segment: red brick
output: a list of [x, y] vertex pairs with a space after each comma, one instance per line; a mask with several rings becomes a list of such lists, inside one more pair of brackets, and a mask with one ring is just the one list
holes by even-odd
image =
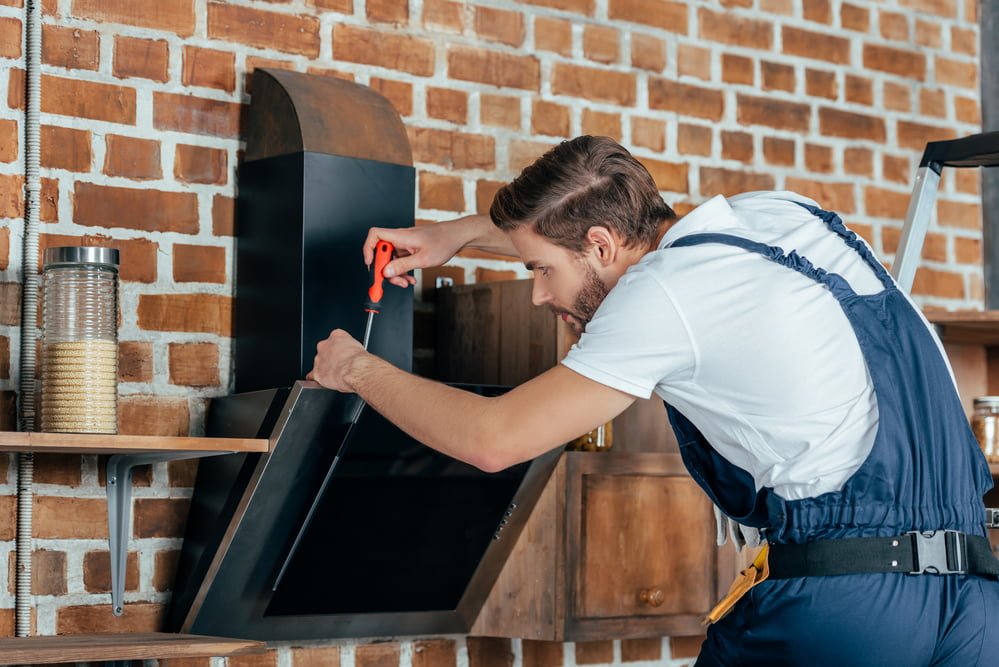
[[900, 192], [869, 186], [864, 189], [864, 204], [866, 214], [871, 217], [890, 218], [900, 220], [904, 219], [909, 201], [909, 193]]
[[649, 108], [676, 112], [682, 115], [694, 116], [719, 122], [724, 111], [724, 97], [722, 91], [678, 83], [662, 78], [650, 78], [648, 83], [649, 91]]
[[226, 150], [199, 146], [177, 144], [175, 153], [174, 172], [175, 178], [182, 182], [213, 184], [225, 184], [227, 180], [227, 154]]
[[480, 122], [485, 125], [516, 129], [520, 128], [522, 119], [521, 110], [521, 102], [519, 98], [496, 95], [480, 94]]
[[[123, 434], [140, 435], [189, 436], [189, 411], [187, 398], [168, 398], [138, 395], [130, 395], [119, 397], [119, 432]], [[140, 320], [142, 316], [142, 299], [146, 299], [146, 294], [140, 297]]]
[[207, 294], [143, 294], [139, 296], [138, 311], [138, 325], [140, 329], [159, 331], [173, 331], [211, 333], [223, 336], [231, 336], [231, 297]]
[[264, 68], [277, 69], [289, 71], [295, 71], [295, 63], [289, 60], [280, 59], [264, 58], [253, 56], [247, 56], [244, 69], [244, 88], [247, 94], [252, 95], [252, 88], [253, 72], [258, 68]]
[[409, 16], [409, 5], [407, 0], [366, 0], [366, 15], [369, 21], [401, 24], [408, 22]]
[[935, 126], [912, 122], [897, 120], [896, 134], [899, 147], [916, 149], [922, 151], [928, 142], [956, 138], [956, 132], [953, 127]]
[[23, 184], [24, 186], [24, 176], [13, 174], [0, 174], [0, 218], [18, 218], [23, 217], [24, 197]]
[[412, 667], [455, 667], [457, 663], [456, 646], [454, 640], [435, 639], [431, 640], [422, 640], [413, 642]]
[[981, 125], [981, 114], [978, 100], [974, 98], [966, 98], [955, 95], [954, 100], [955, 115], [958, 121], [977, 125]]
[[665, 124], [662, 120], [642, 118], [634, 115], [631, 120], [632, 136], [632, 141], [635, 145], [647, 148], [659, 152], [665, 150]]
[[522, 0], [523, 4], [542, 6], [583, 14], [588, 16], [593, 14], [594, 8], [594, 0]]
[[464, 27], [464, 7], [462, 3], [449, 0], [425, 0], [423, 4], [423, 22], [425, 26], [431, 26], [444, 29], [449, 32], [458, 33], [462, 32]]
[[722, 158], [735, 160], [748, 163], [752, 162], [754, 152], [752, 135], [743, 132], [729, 131], [722, 131], [721, 135], [722, 147]]
[[232, 92], [235, 88], [235, 53], [191, 46], [185, 46], [183, 52], [182, 83], [186, 86], [196, 86], [212, 88]]
[[226, 659], [227, 667], [278, 667], [277, 654], [277, 649], [272, 649], [260, 654], [251, 654], [231, 656]]
[[980, 19], [979, 6], [979, 0], [964, 0], [964, 21], [971, 23], [978, 24]]
[[907, 112], [911, 110], [911, 95], [909, 86], [888, 81], [885, 81], [884, 86], [883, 98], [885, 108], [890, 110]]
[[900, 0], [900, 5], [917, 11], [936, 15], [948, 18], [956, 18], [958, 15], [958, 8], [956, 0]]
[[[921, 259], [930, 261], [943, 262], [948, 262], [947, 247], [947, 237], [942, 234], [930, 232], [926, 234], [921, 251]], [[898, 248], [902, 230], [891, 227], [883, 227], [882, 232], [882, 245], [885, 253], [894, 254]]]
[[477, 267], [475, 271], [475, 283], [480, 283], [504, 281], [517, 279], [516, 272], [512, 270], [494, 270], [481, 267]]
[[37, 484], [51, 484], [72, 487], [79, 487], [82, 482], [81, 456], [72, 454], [38, 454], [35, 459], [34, 465], [33, 482]]
[[212, 215], [212, 233], [217, 236], [233, 236], [235, 223], [235, 199], [217, 194], [213, 196]]
[[722, 78], [725, 83], [754, 85], [755, 81], [755, 67], [753, 59], [746, 57], [730, 54], [722, 53]]
[[477, 5], [474, 9], [474, 28], [477, 35], [488, 41], [493, 41], [516, 47], [523, 45], [525, 35], [524, 15], [518, 12]]
[[688, 168], [686, 164], [671, 163], [638, 156], [639, 161], [643, 164], [650, 173], [659, 190], [684, 193], [688, 192]]
[[[9, 266], [10, 248], [10, 228], [5, 226], [5, 227], [0, 228], [0, 270], [4, 270]], [[0, 377], [6, 377], [8, 376], [0, 375]], [[0, 363], [4, 363], [1, 359]]]
[[34, 500], [32, 537], [48, 539], [107, 539], [108, 531], [106, 504], [102, 498], [83, 498], [44, 496], [35, 495]]
[[881, 36], [889, 40], [900, 41], [905, 42], [909, 41], [908, 18], [906, 14], [881, 10], [879, 13], [879, 24]]
[[760, 0], [760, 10], [770, 14], [778, 14], [788, 16], [792, 16], [794, 13], [794, 9], [793, 0]]
[[89, 183], [77, 182], [75, 186], [73, 208], [74, 222], [88, 226], [121, 227], [146, 231], [172, 231], [191, 234], [197, 233], [199, 225], [197, 194], [184, 192], [166, 192], [155, 190], [103, 186]]
[[417, 162], [428, 162], [455, 169], [492, 169], [495, 164], [495, 141], [493, 137], [467, 133], [453, 132], [427, 128], [411, 128], [407, 128], [414, 157]]
[[938, 84], [951, 85], [977, 90], [979, 86], [978, 68], [975, 62], [967, 62], [950, 59], [937, 55], [935, 59], [935, 77]]
[[0, 496], [0, 538], [4, 541], [9, 541], [14, 539], [16, 534], [16, 496], [10, 495], [6, 496]]
[[500, 87], [508, 87], [529, 90], [540, 90], [540, 63], [534, 56], [520, 56], [501, 52], [462, 46], [451, 46], [447, 56], [449, 78], [484, 83]]
[[193, 282], [224, 283], [226, 278], [226, 252], [224, 247], [216, 246], [173, 244], [173, 278], [176, 283]]
[[477, 637], [469, 637], [466, 641], [469, 659], [469, 667], [513, 667], [514, 657], [510, 640], [501, 638]]
[[0, 320], [0, 324], [5, 325], [16, 326], [20, 324], [21, 296], [21, 287], [20, 283], [10, 282], [0, 282]]
[[942, 45], [942, 32], [940, 24], [934, 21], [929, 21], [921, 20], [917, 18], [915, 22], [915, 43], [922, 46], [926, 46], [932, 48], [940, 48]]
[[631, 66], [658, 73], [662, 72], [666, 65], [665, 42], [655, 37], [638, 33], [631, 33]]
[[122, 616], [114, 616], [110, 605], [105, 602], [94, 606], [72, 606], [58, 607], [56, 618], [56, 634], [79, 634], [141, 632], [162, 631], [167, 609], [161, 604], [142, 602], [129, 602], [125, 604]]
[[912, 290], [912, 295], [923, 295], [954, 299], [962, 299], [966, 297], [964, 287], [964, 280], [962, 275], [948, 271], [940, 271], [921, 266], [916, 272]]
[[705, 640], [705, 636], [685, 636], [683, 637], [671, 637], [669, 641], [670, 647], [670, 656], [674, 659], [697, 658], [701, 650], [701, 646]]
[[946, 94], [944, 90], [920, 89], [919, 94], [919, 111], [922, 115], [933, 116], [944, 118], [947, 114], [947, 105]]
[[441, 88], [429, 87], [426, 91], [426, 109], [428, 117], [440, 119], [462, 124], [467, 123], [468, 94], [462, 91]]
[[23, 27], [22, 22], [18, 19], [6, 17], [0, 17], [0, 57], [15, 59], [20, 59], [22, 56], [22, 37]]
[[370, 87], [387, 99], [401, 116], [408, 116], [412, 115], [413, 103], [412, 84], [403, 82], [375, 77], [371, 77], [369, 84]]
[[796, 78], [794, 66], [766, 61], [761, 62], [762, 88], [765, 90], [781, 90], [790, 92], [794, 92], [796, 85]]
[[744, 192], [760, 190], [771, 190], [774, 186], [774, 180], [773, 175], [706, 167], [700, 167], [700, 195], [705, 196], [713, 196], [717, 194], [728, 196]]
[[959, 192], [976, 195], [980, 194], [981, 182], [981, 175], [977, 169], [958, 169], [953, 171], [955, 184], [955, 189]]
[[111, 23], [118, 23], [162, 30], [185, 38], [193, 34], [195, 23], [195, 7], [191, 0], [72, 0], [71, 16]]
[[459, 177], [422, 172], [419, 179], [419, 206], [423, 209], [433, 209], [460, 212], [465, 210], [465, 205], [462, 179]]
[[[42, 167], [61, 169], [78, 172], [89, 172], [92, 166], [91, 135], [90, 131], [43, 125], [41, 129], [41, 146], [40, 159]], [[14, 143], [15, 154], [17, 147]], [[16, 128], [16, 123], [12, 123]]]
[[982, 240], [974, 238], [967, 238], [955, 237], [954, 242], [955, 258], [958, 263], [963, 264], [980, 265], [983, 259], [982, 250]]
[[553, 148], [554, 144], [519, 140], [514, 140], [510, 142], [508, 152], [509, 170], [515, 172], [520, 172], [522, 169], [531, 164], [544, 153]]
[[169, 57], [169, 50], [166, 40], [152, 40], [117, 36], [115, 40], [113, 73], [117, 78], [138, 77], [163, 82], [168, 81]]
[[957, 26], [951, 26], [950, 32], [951, 36], [950, 42], [952, 51], [973, 56], [977, 55], [978, 51], [978, 36], [975, 30], [971, 29], [961, 28]]
[[691, 76], [705, 80], [710, 80], [711, 76], [711, 52], [707, 49], [690, 45], [677, 45], [677, 68], [680, 76]]
[[170, 461], [167, 468], [169, 485], [173, 487], [193, 488], [196, 482], [198, 467], [198, 459]]
[[710, 127], [680, 123], [677, 130], [678, 140], [678, 149], [681, 154], [689, 154], [707, 156], [711, 154], [712, 148], [712, 131]]
[[861, 32], [868, 32], [870, 28], [870, 13], [868, 9], [855, 5], [844, 3], [841, 7], [840, 17], [843, 28]]
[[476, 211], [479, 213], [487, 213], [489, 209], [497, 191], [507, 183], [501, 181], [479, 180], [476, 184]]
[[794, 166], [795, 162], [795, 144], [794, 140], [771, 137], [763, 137], [763, 152], [765, 162], [772, 165], [783, 166]]
[[[134, 125], [136, 116], [136, 91], [132, 88], [48, 75], [43, 74], [41, 78], [41, 111], [45, 113]], [[10, 70], [8, 98], [11, 108], [23, 108], [24, 85], [23, 70]]]
[[884, 142], [886, 135], [884, 118], [849, 112], [830, 107], [819, 108], [819, 122], [821, 135], [834, 136], [858, 139], [866, 139], [878, 142]]
[[331, 667], [340, 665], [340, 648], [337, 646], [323, 646], [325, 647], [293, 648], [291, 651], [293, 667]]
[[850, 40], [824, 33], [805, 30], [783, 25], [782, 32], [782, 52], [807, 58], [817, 59], [839, 64], [848, 64], [850, 60]]
[[846, 101], [858, 104], [873, 105], [873, 84], [872, 80], [862, 77], [850, 75], [846, 75], [845, 80], [845, 95]]
[[[67, 591], [67, 580], [66, 553], [62, 551], [50, 550], [36, 550], [32, 553], [31, 562], [31, 591], [33, 595], [65, 595]], [[10, 551], [8, 559], [8, 588], [11, 593], [15, 593], [16, 583], [16, 551]]]
[[[532, 105], [531, 124], [532, 133], [554, 136], [567, 137], [569, 133], [570, 115], [569, 108], [558, 104], [539, 100], [535, 100]], [[584, 134], [588, 133], [584, 130]]]
[[398, 644], [390, 643], [377, 643], [373, 644], [357, 645], [355, 649], [355, 667], [398, 667], [400, 656], [400, 649]]
[[434, 66], [434, 46], [431, 41], [406, 35], [376, 31], [345, 24], [339, 24], [334, 27], [333, 38], [333, 55], [335, 60], [342, 60], [403, 71], [414, 75], [429, 76], [433, 74]]
[[[172, 589], [180, 554], [179, 550], [162, 550], [155, 553], [153, 581], [153, 586], [154, 590], [162, 592], [168, 591]], [[198, 461], [191, 461], [196, 464]]]
[[605, 640], [607, 641], [597, 641], [575, 642], [575, 660], [577, 665], [605, 664], [609, 664], [613, 662], [614, 645], [613, 641]]
[[806, 94], [811, 96], [822, 97], [835, 100], [838, 96], [838, 86], [835, 72], [806, 69], [805, 76]]
[[806, 21], [810, 21], [828, 24], [832, 23], [832, 9], [830, 0], [810, 0], [803, 4], [803, 15]]
[[[89, 551], [84, 555], [83, 570], [83, 580], [85, 591], [92, 593], [111, 593], [110, 555], [108, 551]], [[139, 589], [139, 575], [138, 552], [127, 552], [126, 564], [125, 591], [135, 591]]]
[[[74, 69], [97, 70], [99, 65], [99, 37], [96, 31], [86, 30], [49, 24], [42, 24], [42, 60], [45, 64]], [[0, 33], [3, 25], [4, 24], [0, 23]]]
[[856, 202], [853, 184], [817, 181], [789, 176], [786, 180], [785, 185], [786, 189], [799, 193], [816, 201], [824, 208], [844, 214], [850, 214], [856, 212]]
[[843, 156], [843, 169], [847, 174], [862, 175], [872, 177], [874, 172], [873, 165], [873, 151], [867, 148], [854, 148], [845, 148]]
[[[99, 234], [92, 234], [81, 236], [50, 234], [46, 233], [39, 236], [40, 255], [44, 253], [44, 249], [50, 247], [79, 245], [84, 246], [111, 247], [119, 250], [119, 277], [124, 282], [132, 281], [146, 283], [155, 282], [157, 273], [157, 256], [159, 247], [156, 242], [146, 238], [118, 239]], [[41, 271], [41, 257], [38, 264]]]
[[303, 16], [266, 11], [239, 6], [217, 3], [208, 3], [208, 37], [214, 39], [225, 40], [248, 45], [303, 55], [312, 58], [318, 57], [320, 43], [318, 18], [310, 16]]
[[158, 141], [109, 134], [105, 136], [106, 146], [105, 159], [103, 170], [105, 174], [113, 176], [120, 176], [139, 180], [144, 179], [158, 179], [162, 177], [160, 146]]
[[151, 382], [153, 378], [153, 362], [152, 358], [153, 352], [152, 343], [133, 341], [119, 341], [118, 370], [119, 382]]
[[773, 41], [773, 23], [766, 20], [743, 18], [729, 12], [716, 12], [702, 8], [698, 12], [700, 38], [711, 42], [727, 44], [768, 51], [772, 49]]
[[154, 92], [153, 124], [156, 129], [177, 131], [194, 134], [202, 134], [227, 138], [234, 138], [238, 136], [241, 107], [238, 103], [228, 102], [178, 94]]
[[762, 125], [788, 131], [808, 131], [810, 127], [811, 111], [809, 105], [768, 98], [756, 97], [745, 95], [738, 95], [738, 122], [753, 125]]
[[645, 638], [641, 639], [627, 639], [621, 640], [621, 658], [622, 662], [648, 661], [659, 661], [662, 657], [662, 640], [659, 638]]
[[211, 387], [219, 385], [219, 355], [218, 346], [213, 343], [169, 343], [169, 380], [170, 384], [195, 387]]
[[977, 203], [965, 203], [942, 200], [937, 200], [937, 223], [943, 227], [953, 227], [977, 231], [982, 229], [982, 218], [981, 205]]
[[924, 80], [926, 71], [926, 57], [922, 53], [903, 49], [872, 44], [865, 44], [863, 50], [863, 66], [868, 69], [878, 70], [917, 80]]
[[583, 40], [583, 49], [584, 55], [587, 59], [602, 63], [611, 64], [618, 61], [620, 52], [619, 33], [617, 29], [596, 25], [588, 25], [584, 27]]
[[647, 25], [665, 30], [682, 34], [687, 34], [688, 16], [688, 9], [685, 3], [666, 0], [609, 0], [608, 11], [608, 18]]
[[[17, 121], [12, 119], [0, 119], [0, 162], [11, 162], [17, 159], [18, 155], [19, 141], [19, 129]], [[44, 151], [42, 155], [43, 166], [53, 166], [45, 163], [46, 156]], [[49, 158], [61, 159], [62, 156], [52, 156], [50, 151]], [[45, 151], [46, 143], [43, 139], [41, 148]], [[50, 126], [42, 126], [43, 134]], [[71, 149], [76, 146], [70, 146]]]
[[622, 72], [585, 67], [563, 63], [555, 63], [553, 69], [552, 92], [557, 95], [567, 95], [590, 100], [597, 100], [625, 106], [633, 105], [636, 98], [636, 74], [629, 72]]
[[621, 118], [619, 114], [596, 111], [584, 107], [581, 118], [581, 130], [583, 135], [606, 136], [620, 142], [622, 138], [621, 122]]
[[[536, 49], [558, 53], [569, 57], [572, 52], [572, 24], [568, 21], [540, 16], [535, 18], [534, 31], [534, 43]], [[633, 35], [633, 39], [639, 35]]]

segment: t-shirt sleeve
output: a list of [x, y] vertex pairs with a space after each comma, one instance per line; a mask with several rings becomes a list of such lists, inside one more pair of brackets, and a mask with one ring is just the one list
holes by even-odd
[[626, 273], [606, 297], [587, 326], [578, 343], [572, 346], [562, 363], [566, 367], [592, 380], [640, 398], [649, 398], [658, 384], [662, 382], [689, 380], [693, 375], [697, 355], [682, 316], [667, 291], [645, 266], [640, 266]]

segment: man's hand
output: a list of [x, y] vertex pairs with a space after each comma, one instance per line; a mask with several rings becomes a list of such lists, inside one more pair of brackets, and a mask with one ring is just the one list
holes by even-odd
[[337, 329], [332, 332], [328, 338], [318, 343], [313, 368], [306, 376], [306, 380], [314, 380], [324, 387], [347, 393], [355, 391], [347, 382], [347, 375], [352, 363], [360, 356], [368, 354], [360, 343], [343, 330]]

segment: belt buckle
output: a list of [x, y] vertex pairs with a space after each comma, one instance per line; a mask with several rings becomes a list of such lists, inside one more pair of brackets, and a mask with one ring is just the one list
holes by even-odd
[[935, 531], [909, 531], [905, 534], [912, 536], [913, 542], [916, 569], [908, 574], [922, 574], [926, 573], [941, 574], [965, 574], [967, 570], [967, 557], [966, 534], [955, 530], [939, 530]]

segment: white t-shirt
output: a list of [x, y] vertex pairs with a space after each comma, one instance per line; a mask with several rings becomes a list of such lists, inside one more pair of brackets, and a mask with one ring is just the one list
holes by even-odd
[[789, 200], [817, 205], [814, 201], [790, 192], [753, 192], [730, 198], [716, 196], [685, 216], [667, 232], [658, 248], [630, 267], [595, 313], [584, 334], [561, 363], [585, 377], [644, 399], [655, 393], [689, 418], [723, 458], [751, 473], [758, 488], [771, 487], [784, 499], [800, 499], [838, 490], [861, 465], [872, 448], [879, 420], [871, 379], [853, 330], [839, 304], [824, 285], [742, 248], [713, 243], [668, 249], [673, 241], [692, 233], [726, 233], [799, 253], [816, 266], [841, 275], [858, 294], [878, 293], [883, 287], [867, 264], [817, 217]]

